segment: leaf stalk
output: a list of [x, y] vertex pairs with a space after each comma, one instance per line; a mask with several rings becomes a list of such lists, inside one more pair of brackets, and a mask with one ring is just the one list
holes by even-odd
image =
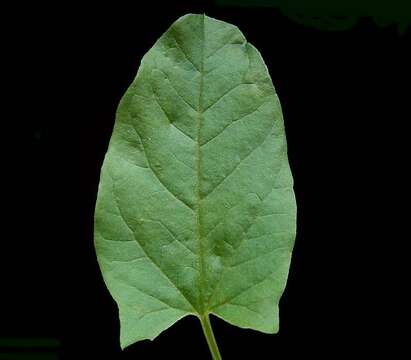
[[213, 360], [222, 360], [214, 335], [211, 325], [209, 317], [209, 313], [204, 315], [200, 315], [200, 319], [203, 331], [207, 341], [208, 346], [212, 356]]

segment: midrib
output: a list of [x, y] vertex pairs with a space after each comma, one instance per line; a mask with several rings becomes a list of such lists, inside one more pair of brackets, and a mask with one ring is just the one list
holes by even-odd
[[205, 289], [204, 276], [204, 263], [202, 239], [201, 222], [201, 195], [200, 191], [201, 187], [201, 153], [200, 149], [201, 131], [201, 126], [203, 118], [203, 79], [204, 57], [205, 26], [205, 16], [203, 13], [202, 18], [202, 29], [200, 74], [200, 85], [198, 107], [198, 115], [196, 141], [196, 200], [195, 204], [196, 232], [198, 245], [199, 267], [199, 298], [200, 302], [198, 311], [200, 315], [204, 315], [206, 308], [204, 301], [203, 287]]

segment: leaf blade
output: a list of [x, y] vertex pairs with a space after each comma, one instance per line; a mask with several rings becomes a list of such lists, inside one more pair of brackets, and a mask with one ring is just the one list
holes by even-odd
[[201, 15], [186, 15], [175, 22], [144, 57], [135, 80], [124, 96], [118, 108], [114, 130], [102, 169], [95, 218], [95, 242], [98, 259], [106, 284], [119, 307], [121, 324], [121, 342], [123, 347], [143, 339], [151, 339], [185, 315], [194, 314], [200, 317], [212, 313], [235, 325], [272, 333], [278, 331], [278, 302], [285, 287], [295, 235], [296, 204], [292, 189], [293, 183], [287, 157], [287, 148], [280, 104], [266, 67], [260, 55], [235, 26]]

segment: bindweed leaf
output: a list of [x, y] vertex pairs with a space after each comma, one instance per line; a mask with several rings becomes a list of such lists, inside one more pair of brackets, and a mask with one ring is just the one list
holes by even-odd
[[151, 339], [188, 314], [198, 315], [207, 334], [208, 314], [213, 314], [236, 326], [253, 329], [268, 333], [276, 333], [279, 327], [278, 303], [285, 287], [296, 230], [296, 209], [292, 177], [287, 158], [287, 147], [280, 104], [266, 67], [259, 53], [235, 26], [203, 15], [186, 15], [176, 21], [143, 58], [136, 77], [122, 99], [118, 109], [114, 129], [102, 169], [95, 215], [95, 245], [99, 263], [106, 285], [118, 305], [121, 324], [121, 348], [144, 339]]

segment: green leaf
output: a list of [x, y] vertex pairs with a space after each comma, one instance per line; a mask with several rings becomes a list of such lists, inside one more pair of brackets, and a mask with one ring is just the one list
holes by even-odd
[[106, 285], [118, 305], [121, 324], [121, 348], [144, 339], [152, 339], [183, 317], [190, 314], [198, 316], [205, 326], [210, 313], [236, 326], [272, 333], [278, 332], [278, 303], [285, 287], [296, 230], [296, 209], [292, 177], [287, 158], [287, 147], [280, 104], [266, 67], [259, 53], [235, 26], [206, 16], [189, 14], [178, 19], [145, 55], [134, 81], [123, 97], [118, 109], [114, 129], [102, 169], [95, 215], [95, 245], [99, 263]]

